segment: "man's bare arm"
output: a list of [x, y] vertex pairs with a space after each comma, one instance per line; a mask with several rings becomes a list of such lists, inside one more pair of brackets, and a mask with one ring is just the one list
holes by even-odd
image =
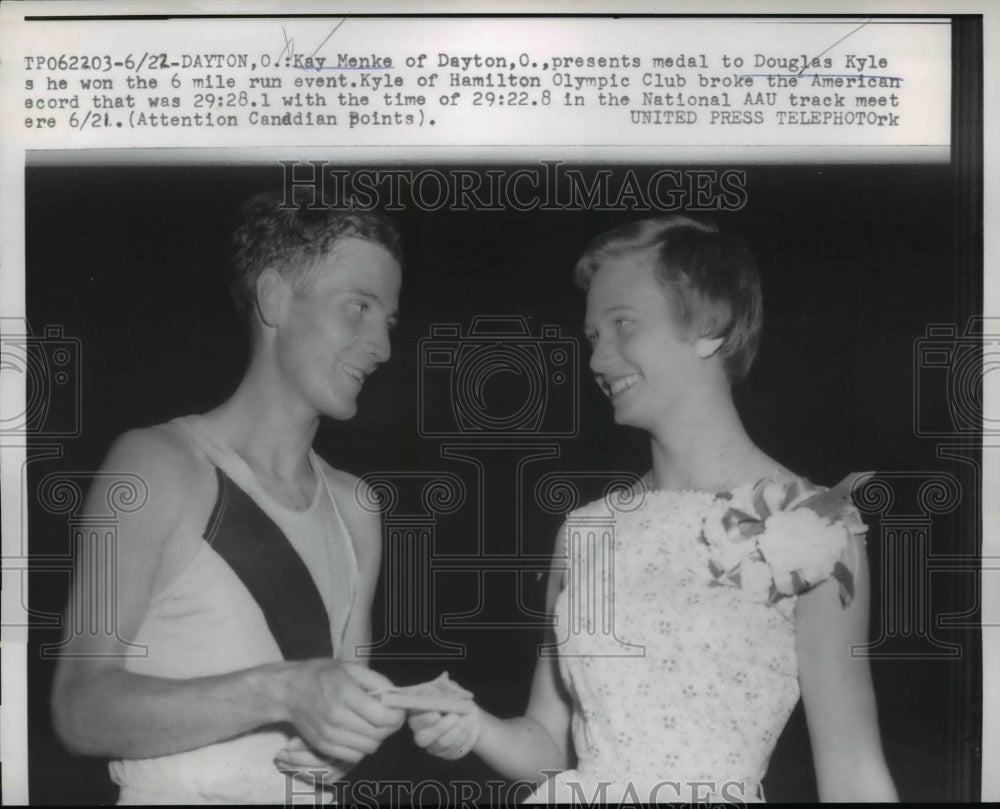
[[[124, 649], [116, 638], [100, 633], [74, 636], [57, 670], [53, 699], [54, 722], [60, 738], [73, 752], [111, 756], [146, 757], [194, 749], [274, 723], [289, 722], [315, 749], [344, 760], [356, 761], [374, 749], [400, 723], [400, 714], [367, 695], [366, 690], [384, 687], [389, 681], [374, 672], [328, 660], [272, 664], [227, 674], [181, 680], [142, 675], [126, 671]], [[170, 539], [190, 505], [194, 487], [206, 485], [204, 471], [182, 440], [162, 429], [129, 432], [116, 442], [101, 470], [139, 475], [148, 487], [149, 501], [138, 511], [121, 517], [118, 528], [116, 636], [126, 643], [134, 639], [144, 617]], [[73, 586], [79, 591], [72, 602], [97, 610], [111, 609], [104, 599], [94, 599], [92, 578], [78, 574]], [[105, 492], [96, 484], [85, 505], [86, 513], [99, 513]], [[86, 616], [83, 625], [104, 625], [107, 615]], [[87, 555], [96, 551], [84, 547], [78, 570], [89, 570]]]

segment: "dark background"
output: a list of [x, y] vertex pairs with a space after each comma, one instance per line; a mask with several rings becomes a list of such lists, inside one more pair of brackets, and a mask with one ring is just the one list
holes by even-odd
[[[645, 472], [649, 451], [642, 433], [612, 425], [610, 406], [590, 381], [581, 330], [583, 295], [572, 286], [572, 265], [592, 235], [650, 213], [629, 211], [431, 212], [410, 208], [392, 215], [402, 229], [405, 254], [401, 317], [390, 363], [366, 383], [355, 420], [322, 425], [315, 448], [331, 462], [356, 474], [441, 470], [459, 475], [470, 493], [466, 505], [435, 521], [434, 557], [471, 555], [477, 546], [479, 507], [488, 513], [483, 543], [492, 553], [516, 552], [516, 531], [523, 531], [523, 552], [545, 568], [560, 517], [537, 507], [530, 487], [548, 472], [577, 474], [584, 499], [599, 496], [610, 471]], [[974, 281], [982, 267], [967, 264], [955, 171], [948, 165], [748, 166], [745, 208], [708, 217], [748, 243], [760, 266], [765, 296], [765, 329], [757, 364], [737, 395], [748, 429], [765, 451], [817, 482], [831, 484], [853, 470], [878, 469], [897, 491], [891, 516], [922, 511], [913, 491], [899, 488], [897, 473], [952, 474], [962, 484], [958, 507], [927, 522], [933, 554], [975, 554], [979, 542], [975, 464], [938, 458], [938, 440], [915, 435], [915, 402], [919, 402], [921, 423], [952, 434], [953, 368], [915, 370], [916, 347], [930, 324], [953, 324], [959, 335], [981, 306]], [[42, 458], [44, 441], [37, 441], [27, 470], [31, 553], [36, 559], [67, 554], [68, 521], [44, 510], [37, 499], [37, 484], [47, 473], [96, 470], [113, 437], [124, 430], [211, 408], [231, 393], [242, 373], [245, 348], [226, 290], [227, 243], [233, 209], [252, 192], [281, 185], [280, 167], [54, 167], [26, 170], [27, 313], [35, 333], [52, 324], [80, 342], [81, 434], [61, 443], [61, 458]], [[526, 465], [521, 520], [513, 508], [517, 450], [483, 453], [488, 477], [484, 503], [476, 502], [476, 467], [442, 454], [443, 445], [463, 444], [418, 434], [418, 343], [436, 323], [458, 323], [467, 333], [472, 317], [484, 314], [524, 317], [533, 335], [550, 323], [576, 343], [580, 430], [576, 437], [550, 440], [511, 439], [512, 447], [556, 446], [560, 455]], [[931, 627], [932, 639], [912, 629], [890, 633], [872, 665], [888, 762], [904, 801], [939, 801], [975, 798], [978, 789], [979, 639], [971, 629]], [[543, 607], [544, 582], [530, 570], [481, 580], [475, 569], [434, 573], [433, 624], [441, 643], [465, 645], [462, 656], [444, 661], [398, 657], [430, 650], [421, 640], [394, 636], [385, 617], [396, 597], [382, 588], [376, 602], [376, 639], [387, 636], [374, 665], [402, 684], [427, 679], [446, 669], [490, 710], [508, 716], [524, 710], [541, 629], [524, 623], [516, 601], [535, 611]], [[57, 640], [59, 630], [40, 626], [65, 606], [68, 577], [34, 565], [29, 595], [36, 622], [29, 657], [30, 800], [40, 803], [112, 802], [116, 797], [103, 762], [70, 757], [53, 737], [48, 706], [53, 664], [40, 658], [39, 645]], [[495, 776], [472, 758], [451, 764], [422, 754], [402, 732], [362, 765], [360, 775], [389, 779], [487, 779]], [[766, 784], [769, 800], [816, 799], [804, 720], [799, 709], [778, 745]], [[934, 616], [978, 609], [974, 574], [926, 576], [928, 605]], [[870, 514], [869, 555], [873, 573], [873, 637], [882, 633], [887, 576], [881, 538], [892, 522]], [[503, 373], [485, 388], [490, 404], [507, 413], [525, 395], [525, 379]], [[424, 403], [447, 415], [451, 399], [446, 376], [425, 377]], [[482, 612], [462, 625], [440, 626], [439, 617], [478, 609]], [[944, 338], [949, 357], [968, 356], [968, 344]], [[935, 641], [960, 644], [960, 657], [943, 659]], [[640, 177], [660, 167], [633, 167]]]

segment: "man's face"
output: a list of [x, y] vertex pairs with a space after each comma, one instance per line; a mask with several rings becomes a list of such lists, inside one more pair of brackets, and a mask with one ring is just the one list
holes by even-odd
[[366, 377], [390, 357], [389, 333], [396, 321], [401, 280], [400, 265], [384, 247], [360, 238], [350, 237], [337, 243], [329, 254], [321, 259], [311, 283], [289, 295], [277, 325], [276, 348], [277, 361], [288, 392], [301, 398], [303, 404], [314, 412], [343, 420], [352, 418], [357, 411], [356, 399]]

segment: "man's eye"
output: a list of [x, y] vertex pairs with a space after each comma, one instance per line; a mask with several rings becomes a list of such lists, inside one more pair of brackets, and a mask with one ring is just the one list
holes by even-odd
[[351, 304], [352, 308], [360, 314], [361, 314], [367, 311], [369, 307], [368, 303], [364, 301], [356, 301]]
[[614, 326], [616, 331], [621, 332], [631, 321], [626, 318], [618, 318], [614, 320]]

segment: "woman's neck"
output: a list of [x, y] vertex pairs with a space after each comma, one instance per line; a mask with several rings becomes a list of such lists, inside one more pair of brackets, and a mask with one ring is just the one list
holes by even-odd
[[730, 397], [725, 396], [708, 403], [703, 401], [691, 405], [687, 414], [674, 414], [658, 429], [651, 433], [653, 487], [668, 490], [688, 489], [715, 492], [728, 490], [745, 482], [771, 473], [776, 464], [755, 445], [747, 433]]

